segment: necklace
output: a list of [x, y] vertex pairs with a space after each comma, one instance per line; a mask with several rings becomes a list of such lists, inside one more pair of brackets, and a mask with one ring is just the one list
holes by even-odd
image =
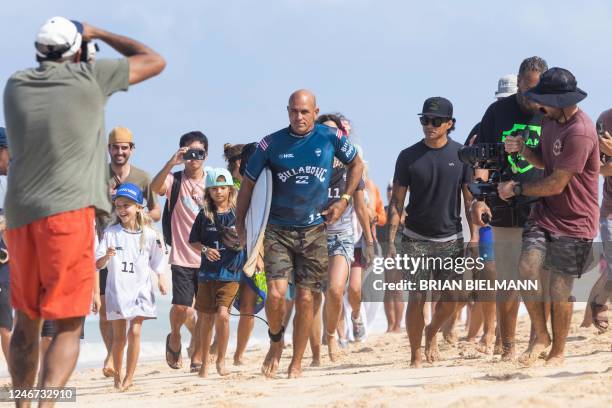
[[[190, 178], [189, 178], [185, 172], [183, 172], [184, 177], [186, 180], [188, 184], [191, 198], [199, 207], [203, 207], [203, 198], [201, 193], [200, 192], [201, 188], [196, 184], [194, 184]], [[202, 176], [204, 173], [204, 171], [202, 171]]]

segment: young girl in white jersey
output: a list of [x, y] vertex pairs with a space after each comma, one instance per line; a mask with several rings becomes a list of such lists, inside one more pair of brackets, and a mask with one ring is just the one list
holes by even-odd
[[[144, 211], [143, 194], [137, 185], [126, 183], [119, 186], [114, 197], [116, 221], [106, 229], [96, 251], [96, 268], [108, 267], [106, 294], [106, 308], [107, 320], [112, 321], [113, 333], [112, 352], [115, 371], [114, 384], [118, 390], [127, 390], [132, 384], [140, 349], [140, 336], [142, 322], [146, 319], [156, 318], [155, 301], [153, 290], [153, 282], [149, 268], [158, 275], [158, 287], [162, 295], [166, 295], [166, 285], [163, 273], [166, 266], [166, 251], [161, 235], [156, 232], [149, 217]], [[128, 347], [127, 354], [126, 374], [122, 381], [121, 374], [124, 349], [126, 344], [126, 330]]]

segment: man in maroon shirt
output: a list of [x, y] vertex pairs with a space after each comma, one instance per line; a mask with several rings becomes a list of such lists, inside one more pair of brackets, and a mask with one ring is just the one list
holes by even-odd
[[597, 234], [598, 201], [599, 149], [597, 134], [594, 123], [576, 104], [586, 97], [586, 93], [577, 87], [576, 78], [567, 70], [553, 67], [541, 75], [538, 85], [524, 95], [537, 104], [546, 118], [542, 127], [541, 142], [534, 150], [525, 145], [521, 137], [508, 137], [505, 142], [507, 153], [518, 152], [536, 167], [544, 168], [544, 178], [534, 182], [521, 184], [513, 181], [500, 183], [498, 190], [500, 197], [506, 200], [519, 195], [543, 197], [535, 206], [524, 228], [523, 237], [523, 250], [519, 268], [522, 279], [538, 279], [543, 268], [550, 272], [550, 282], [543, 289], [539, 283], [537, 291], [523, 291], [522, 295], [537, 335], [521, 358], [521, 362], [530, 365], [551, 345], [551, 338], [546, 326], [545, 299], [551, 299], [552, 347], [547, 357], [547, 364], [563, 363], [565, 343], [571, 321], [572, 305], [570, 299], [574, 278], [581, 276], [591, 256], [592, 241]]

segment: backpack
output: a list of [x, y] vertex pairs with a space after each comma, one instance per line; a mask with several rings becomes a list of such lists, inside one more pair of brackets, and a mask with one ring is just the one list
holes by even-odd
[[162, 225], [163, 237], [166, 245], [172, 246], [172, 239], [171, 224], [172, 214], [175, 206], [178, 199], [179, 194], [181, 185], [182, 171], [178, 171], [173, 173], [173, 177], [174, 177], [169, 197], [166, 201], [162, 217]]

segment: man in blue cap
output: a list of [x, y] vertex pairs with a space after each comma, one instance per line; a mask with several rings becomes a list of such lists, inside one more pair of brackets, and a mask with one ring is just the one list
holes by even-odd
[[498, 185], [499, 196], [503, 199], [522, 196], [532, 196], [543, 197], [536, 204], [524, 226], [523, 243], [519, 272], [523, 279], [539, 279], [543, 268], [550, 272], [550, 284], [533, 291], [523, 291], [522, 295], [533, 325], [536, 337], [521, 358], [522, 364], [531, 365], [551, 344], [551, 338], [546, 325], [545, 300], [551, 302], [552, 338], [552, 347], [547, 357], [547, 364], [559, 364], [563, 362], [565, 344], [572, 318], [572, 304], [570, 298], [574, 280], [586, 270], [591, 253], [592, 240], [597, 236], [598, 206], [598, 184], [600, 165], [598, 138], [594, 122], [576, 105], [588, 95], [578, 87], [574, 75], [568, 70], [554, 67], [543, 73], [537, 85], [524, 95], [535, 104], [544, 117], [540, 144], [533, 148], [529, 147], [521, 137], [508, 136], [505, 143], [507, 153], [518, 153], [535, 166], [544, 169], [544, 178], [529, 182], [509, 181]]

